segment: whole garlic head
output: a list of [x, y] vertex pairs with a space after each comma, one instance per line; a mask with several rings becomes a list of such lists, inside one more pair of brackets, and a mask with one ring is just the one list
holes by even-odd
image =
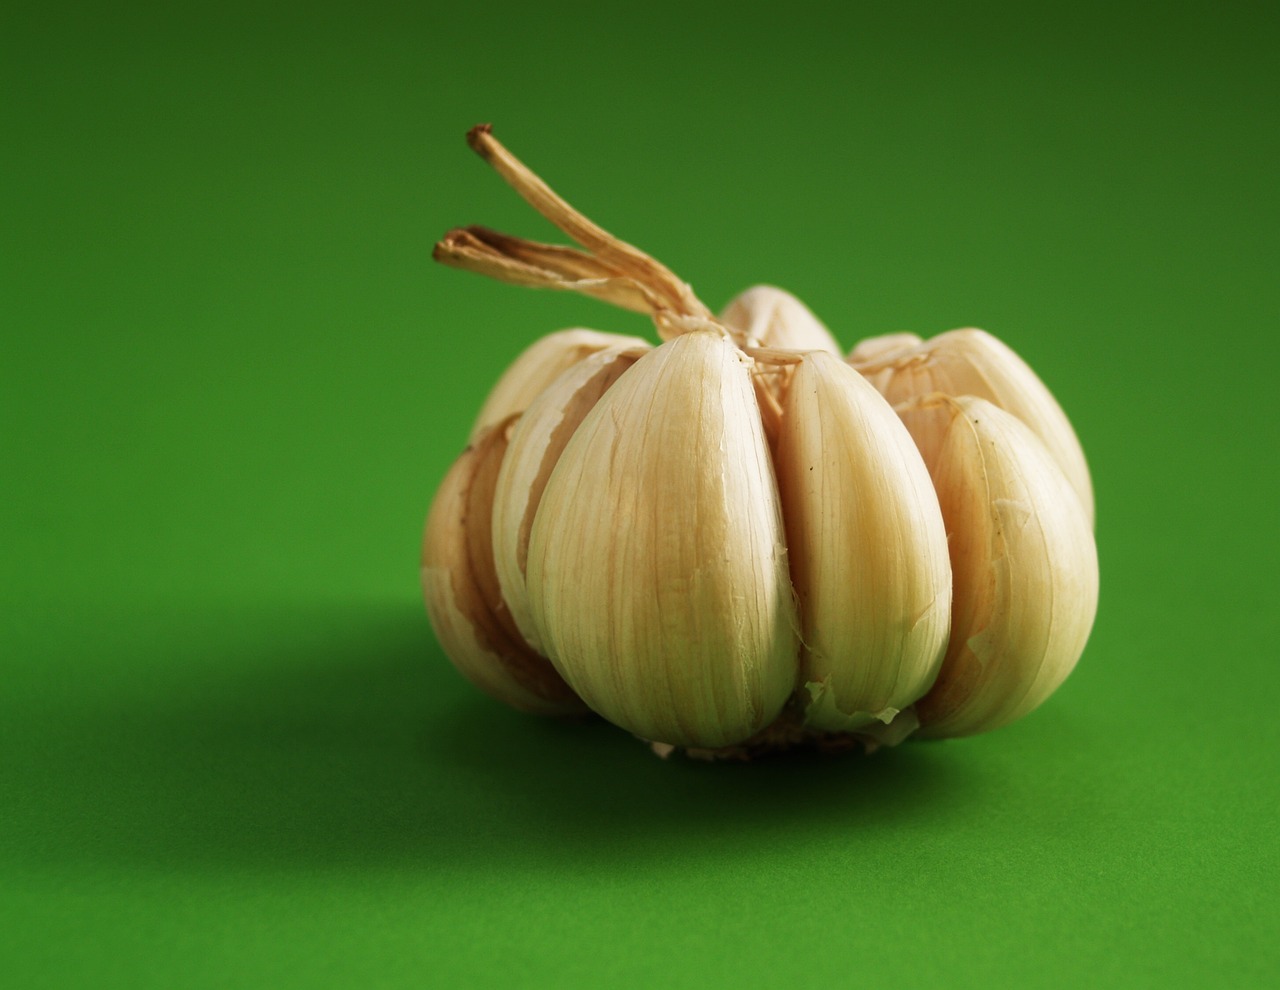
[[596, 713], [669, 753], [675, 746], [707, 758], [745, 757], [793, 745], [894, 745], [910, 735], [959, 736], [1001, 727], [1033, 710], [1063, 681], [1083, 652], [1096, 612], [1098, 581], [1090, 479], [1074, 432], [1048, 389], [1010, 349], [983, 331], [955, 331], [927, 341], [908, 333], [862, 341], [846, 361], [829, 330], [794, 296], [766, 285], [748, 289], [715, 317], [684, 282], [648, 255], [615, 238], [575, 211], [481, 127], [468, 134], [473, 148], [531, 203], [585, 249], [545, 245], [474, 227], [452, 230], [436, 248], [436, 260], [521, 285], [577, 292], [650, 315], [662, 343], [586, 330], [560, 331], [534, 344], [504, 373], [482, 409], [468, 447], [443, 481], [427, 520], [422, 574], [429, 615], [449, 659], [477, 686], [513, 707], [542, 714]]

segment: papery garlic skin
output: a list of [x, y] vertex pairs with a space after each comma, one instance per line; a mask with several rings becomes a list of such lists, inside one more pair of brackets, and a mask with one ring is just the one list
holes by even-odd
[[446, 655], [467, 679], [491, 696], [521, 711], [547, 715], [580, 713], [586, 710], [547, 660], [530, 650], [514, 631], [509, 617], [504, 616], [500, 599], [494, 602], [492, 565], [475, 533], [488, 530], [495, 468], [506, 447], [506, 426], [501, 424], [486, 432], [455, 461], [439, 488], [431, 506], [424, 535], [421, 577], [427, 612]]
[[909, 332], [896, 332], [863, 339], [848, 354], [848, 361], [856, 367], [864, 366], [869, 362], [886, 360], [892, 357], [903, 356], [924, 343], [920, 336]]
[[613, 347], [592, 354], [561, 373], [533, 402], [516, 423], [496, 484], [492, 528], [495, 566], [502, 597], [520, 633], [533, 650], [543, 652], [531, 611], [525, 575], [530, 532], [545, 486], [566, 445], [598, 400], [652, 346], [641, 341], [641, 346]]
[[951, 573], [942, 516], [929, 474], [907, 430], [883, 397], [849, 365], [823, 351], [807, 355], [796, 367], [783, 402], [784, 413], [775, 449], [775, 462], [785, 519], [791, 571], [802, 613], [802, 677], [812, 693], [806, 723], [827, 732], [866, 728], [875, 718], [886, 724], [925, 693], [937, 676], [950, 629]]
[[[973, 328], [949, 331], [905, 349], [902, 339], [894, 339], [892, 348], [880, 337], [861, 342], [849, 359], [894, 406], [934, 392], [955, 397], [967, 395], [985, 399], [1021, 420], [1041, 439], [1070, 481], [1092, 525], [1094, 517], [1094, 498], [1090, 474], [1080, 442], [1060, 405], [1038, 376], [1013, 350], [988, 332]], [[936, 414], [932, 426], [918, 425], [916, 438], [923, 451], [937, 446], [948, 419], [941, 407], [933, 407]]]
[[774, 286], [758, 285], [745, 290], [728, 303], [721, 312], [720, 319], [725, 325], [741, 331], [753, 346], [804, 351], [819, 350], [839, 356], [844, 352], [826, 326], [794, 295]]
[[558, 331], [543, 336], [527, 347], [507, 368], [489, 392], [472, 428], [468, 442], [474, 443], [481, 433], [513, 414], [523, 412], [560, 373], [592, 354], [611, 347], [650, 346], [641, 338], [586, 329], [576, 328]]
[[953, 576], [952, 635], [940, 675], [931, 690], [916, 706], [923, 737], [962, 736], [999, 728], [1031, 712], [1063, 682], [1082, 654], [1097, 611], [1098, 567], [1093, 532], [1075, 491], [1043, 443], [1019, 419], [980, 398], [923, 400], [898, 409], [911, 434], [934, 429], [939, 408], [948, 421], [935, 455], [926, 456], [947, 529]]
[[636, 362], [598, 402], [567, 445], [543, 493], [530, 536], [526, 582], [541, 644], [563, 677], [594, 711], [641, 737], [663, 743], [713, 748], [742, 742], [775, 720], [796, 683], [798, 642], [778, 495], [745, 355], [725, 337], [694, 331], [670, 340]]

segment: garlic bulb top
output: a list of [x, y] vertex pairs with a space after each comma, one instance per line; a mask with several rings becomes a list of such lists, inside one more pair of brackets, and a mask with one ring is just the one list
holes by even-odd
[[757, 285], [742, 292], [725, 306], [719, 318], [723, 325], [739, 332], [743, 340], [751, 346], [805, 351], [818, 350], [840, 356], [842, 352], [839, 344], [826, 327], [799, 299], [782, 289], [773, 286]]

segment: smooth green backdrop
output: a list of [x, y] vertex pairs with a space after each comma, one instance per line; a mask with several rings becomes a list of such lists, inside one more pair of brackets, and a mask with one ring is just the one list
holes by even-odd
[[[1280, 753], [1277, 584], [1278, 41], [1271, 4], [645, 4], [71, 4], [15, 1], [0, 12], [0, 291], [3, 530], [0, 647], [0, 968], [16, 987], [290, 987], [1259, 986], [1280, 973]], [[483, 120], [588, 214], [671, 265], [713, 306], [761, 280], [794, 290], [849, 344], [870, 333], [982, 325], [1021, 351], [1056, 392], [1076, 423], [1096, 474], [1104, 597], [1082, 665], [1050, 704], [1012, 728], [981, 738], [842, 759], [798, 758], [742, 767], [659, 761], [619, 730], [537, 722], [480, 697], [446, 664], [419, 605], [416, 565], [422, 517], [489, 384], [524, 344], [569, 324], [646, 333], [644, 320], [588, 300], [527, 292], [430, 265], [430, 244], [450, 225], [477, 222], [542, 238], [553, 233], [464, 147], [463, 132]]]

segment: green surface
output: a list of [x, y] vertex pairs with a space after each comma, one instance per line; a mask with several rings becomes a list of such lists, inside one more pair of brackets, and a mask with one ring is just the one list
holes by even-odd
[[[108, 14], [90, 6], [8, 3], [0, 17], [3, 582], [0, 586], [0, 964], [9, 987], [450, 986], [1260, 986], [1280, 971], [1277, 517], [1277, 32], [1267, 5], [879, 5], [852, 13], [807, 3], [715, 9], [694, 4], [433, 6], [134, 5]], [[587, 300], [526, 292], [429, 265], [430, 243], [450, 225], [475, 221], [543, 238], [551, 233], [463, 146], [462, 132], [481, 119], [589, 214], [670, 264], [714, 306], [758, 280], [784, 285], [809, 302], [847, 344], [873, 333], [983, 325], [1037, 367], [1073, 417], [1095, 470], [1104, 597], [1093, 639], [1077, 672], [1043, 710], [992, 736], [860, 757], [716, 767], [655, 759], [622, 732], [526, 719], [478, 696], [443, 660], [417, 598], [420, 521], [489, 384], [526, 342], [566, 324], [644, 332], [644, 321]]]

